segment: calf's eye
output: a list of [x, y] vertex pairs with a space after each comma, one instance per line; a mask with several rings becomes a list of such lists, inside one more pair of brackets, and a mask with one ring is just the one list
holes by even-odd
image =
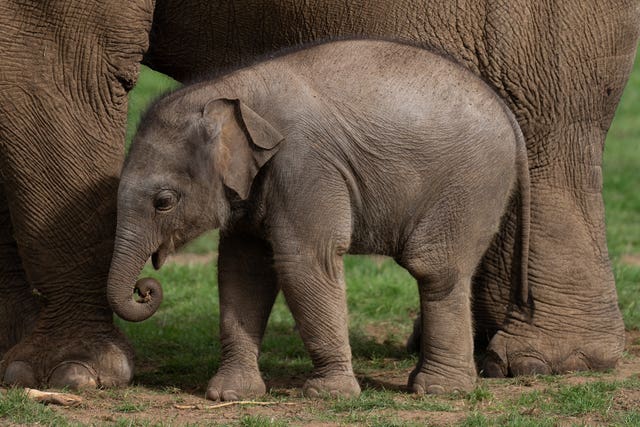
[[179, 200], [178, 194], [172, 190], [162, 190], [157, 193], [154, 199], [154, 207], [157, 211], [164, 212], [169, 211], [175, 207]]

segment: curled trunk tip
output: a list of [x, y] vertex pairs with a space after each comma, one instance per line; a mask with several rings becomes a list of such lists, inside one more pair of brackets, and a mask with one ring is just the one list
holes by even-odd
[[[133, 322], [139, 322], [147, 319], [153, 315], [157, 310], [162, 302], [163, 294], [161, 284], [156, 280], [152, 278], [144, 278], [137, 281], [134, 287], [133, 293], [122, 299], [115, 298], [108, 293], [110, 305], [117, 315], [125, 320]], [[136, 298], [133, 297], [137, 294]]]

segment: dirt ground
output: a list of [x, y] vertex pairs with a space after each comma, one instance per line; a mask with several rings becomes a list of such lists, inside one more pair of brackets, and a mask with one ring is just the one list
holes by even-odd
[[[348, 418], [349, 412], [331, 412], [331, 401], [305, 399], [299, 393], [303, 378], [279, 378], [268, 384], [272, 391], [266, 402], [253, 402], [224, 406], [205, 400], [203, 396], [186, 393], [180, 390], [156, 390], [140, 387], [112, 390], [94, 390], [81, 392], [82, 404], [73, 407], [51, 406], [53, 410], [70, 421], [90, 425], [156, 425], [194, 425], [229, 424], [241, 421], [247, 417], [260, 417], [261, 421], [284, 421], [292, 425], [328, 426], [352, 423], [354, 418]], [[501, 415], [499, 402], [509, 400], [521, 394], [550, 387], [547, 378], [525, 377], [515, 381], [481, 379], [481, 385], [492, 394], [489, 399], [471, 404], [467, 398], [433, 398], [434, 403], [441, 402], [454, 408], [448, 411], [400, 410], [378, 408], [363, 411], [366, 416], [390, 417], [399, 422], [441, 426], [456, 424], [466, 419], [474, 410], [490, 418]], [[627, 332], [627, 352], [616, 371], [596, 376], [570, 375], [559, 377], [553, 384], [577, 385], [590, 381], [613, 381], [637, 377], [640, 372], [640, 331]], [[408, 372], [382, 371], [368, 374], [359, 378], [363, 388], [394, 390], [398, 393], [394, 399], [400, 402], [418, 398], [406, 392], [405, 386]], [[615, 396], [612, 410], [624, 411], [640, 408], [640, 390], [625, 390]], [[557, 420], [559, 425], [603, 425], [597, 414], [580, 417], [566, 417]], [[521, 414], [536, 417], [537, 408], [523, 408]]]

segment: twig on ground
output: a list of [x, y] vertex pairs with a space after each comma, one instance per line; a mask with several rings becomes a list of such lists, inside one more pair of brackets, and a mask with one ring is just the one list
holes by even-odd
[[239, 405], [253, 405], [258, 406], [281, 405], [294, 405], [297, 403], [289, 402], [272, 402], [250, 401], [231, 401], [213, 405], [184, 405], [174, 404], [174, 408], [179, 409], [199, 409], [210, 410], [217, 409], [230, 406]]
[[74, 406], [80, 404], [82, 401], [82, 397], [71, 394], [52, 392], [45, 392], [34, 389], [29, 388], [25, 388], [25, 390], [27, 397], [38, 402], [46, 404], [54, 404], [64, 406]]

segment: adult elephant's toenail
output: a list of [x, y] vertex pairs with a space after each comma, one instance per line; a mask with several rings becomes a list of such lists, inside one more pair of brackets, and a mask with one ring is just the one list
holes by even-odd
[[427, 394], [440, 395], [445, 394], [445, 390], [443, 386], [439, 385], [429, 385], [426, 390]]
[[[94, 366], [100, 366], [99, 386], [104, 387], [119, 387], [128, 385], [131, 381], [133, 377], [133, 360], [125, 353], [120, 353], [117, 348], [109, 347], [112, 351], [103, 353], [101, 357], [96, 360]], [[95, 373], [90, 366], [85, 365], [90, 372]], [[95, 375], [96, 379], [99, 376]]]
[[410, 388], [412, 392], [418, 395], [424, 395], [425, 393], [425, 389], [422, 385], [415, 383], [413, 383]]
[[53, 388], [61, 388], [68, 387], [75, 390], [85, 388], [96, 388], [98, 385], [98, 377], [96, 372], [89, 366], [85, 363], [78, 361], [67, 361], [59, 364], [53, 369], [48, 381], [48, 385]]
[[502, 378], [506, 377], [506, 367], [504, 363], [497, 355], [488, 355], [483, 362], [483, 366], [481, 372], [485, 377], [494, 378]]
[[586, 371], [592, 369], [585, 359], [584, 355], [577, 353], [569, 356], [562, 364], [562, 372], [571, 372]]
[[14, 361], [7, 366], [4, 377], [3, 382], [10, 385], [16, 385], [33, 388], [38, 386], [33, 369], [28, 363], [21, 361]]
[[543, 361], [535, 357], [529, 356], [522, 356], [517, 358], [511, 363], [510, 368], [511, 373], [513, 376], [532, 375], [550, 375], [552, 372], [550, 366]]

